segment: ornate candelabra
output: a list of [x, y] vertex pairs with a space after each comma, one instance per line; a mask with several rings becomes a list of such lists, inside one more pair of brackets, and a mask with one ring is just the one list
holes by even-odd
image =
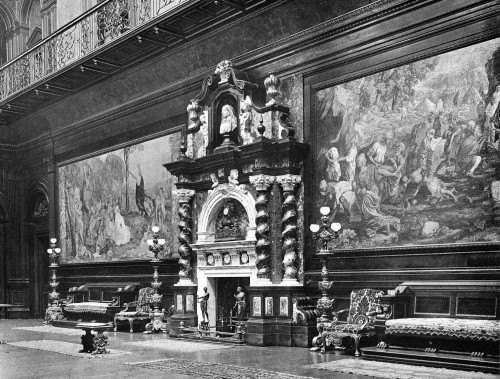
[[57, 238], [50, 238], [50, 248], [46, 250], [52, 261], [50, 265], [51, 270], [52, 274], [51, 278], [52, 280], [49, 284], [53, 291], [49, 294], [50, 302], [45, 314], [46, 323], [50, 323], [55, 320], [62, 319], [63, 317], [61, 308], [59, 304], [59, 299], [60, 295], [57, 291], [58, 285], [56, 271], [59, 266], [57, 261], [60, 254], [61, 250], [57, 245]]
[[328, 297], [328, 291], [331, 287], [333, 282], [328, 280], [328, 270], [327, 265], [329, 259], [334, 252], [328, 248], [328, 243], [332, 240], [338, 238], [341, 227], [341, 224], [336, 222], [329, 224], [329, 219], [330, 207], [320, 207], [321, 219], [321, 225], [315, 224], [310, 224], [310, 229], [312, 233], [313, 239], [321, 241], [321, 247], [315, 255], [320, 257], [322, 261], [322, 269], [321, 271], [322, 281], [317, 284], [323, 296], [317, 301], [317, 307], [321, 314], [320, 318], [318, 320], [318, 326], [322, 323], [331, 321], [329, 316], [331, 313], [335, 300]]
[[145, 333], [149, 333], [162, 331], [163, 333], [167, 333], [167, 324], [163, 321], [164, 313], [160, 308], [163, 295], [158, 294], [158, 290], [162, 283], [158, 281], [159, 276], [158, 271], [158, 263], [161, 261], [158, 257], [159, 253], [164, 250], [165, 239], [159, 239], [159, 227], [153, 225], [152, 229], [153, 235], [153, 239], [148, 239], [147, 242], [150, 251], [154, 254], [154, 258], [151, 261], [154, 271], [153, 276], [153, 282], [151, 282], [151, 287], [153, 288], [154, 292], [151, 299], [153, 303], [154, 308], [152, 312], [150, 312], [150, 317], [151, 321], [146, 325], [145, 329], [146, 329]]

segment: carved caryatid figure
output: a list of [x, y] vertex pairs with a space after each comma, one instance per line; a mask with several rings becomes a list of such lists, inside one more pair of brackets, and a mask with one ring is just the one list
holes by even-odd
[[234, 110], [232, 106], [228, 104], [226, 104], [222, 107], [221, 116], [221, 122], [219, 132], [221, 134], [226, 134], [236, 129], [237, 125], [237, 121]]

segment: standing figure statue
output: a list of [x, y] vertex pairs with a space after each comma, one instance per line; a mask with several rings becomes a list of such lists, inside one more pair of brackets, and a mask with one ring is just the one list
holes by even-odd
[[201, 311], [203, 319], [203, 323], [209, 323], [209, 320], [207, 308], [208, 298], [209, 300], [210, 295], [208, 292], [208, 288], [204, 286], [203, 291], [204, 289], [204, 294], [198, 297], [198, 301], [200, 304]]
[[245, 293], [243, 292], [241, 287], [237, 287], [237, 293], [233, 296], [236, 298], [236, 302], [233, 308], [233, 309], [237, 308], [237, 312], [238, 322], [242, 322], [242, 319], [245, 312], [246, 306], [246, 304]]

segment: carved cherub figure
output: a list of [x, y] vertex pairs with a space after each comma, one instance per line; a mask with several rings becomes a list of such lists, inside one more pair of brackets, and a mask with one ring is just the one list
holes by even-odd
[[215, 173], [211, 173], [210, 176], [212, 183], [211, 190], [208, 191], [208, 194], [211, 194], [219, 184], [219, 181]]
[[230, 174], [228, 178], [228, 182], [229, 184], [234, 186], [238, 186], [239, 184], [238, 177], [239, 179], [239, 174], [237, 169], [231, 169]]

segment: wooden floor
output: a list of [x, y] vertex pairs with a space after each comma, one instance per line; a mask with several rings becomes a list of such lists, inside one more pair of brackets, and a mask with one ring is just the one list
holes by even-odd
[[[268, 378], [287, 378], [287, 374], [317, 378], [360, 379], [366, 379], [366, 376], [359, 376], [312, 369], [303, 369], [301, 366], [341, 359], [355, 359], [338, 352], [330, 352], [324, 355], [308, 351], [304, 348], [236, 346], [230, 348], [214, 349], [201, 349], [197, 342], [185, 341], [181, 352], [157, 347], [169, 342], [167, 335], [162, 334], [146, 335], [141, 333], [115, 332], [108, 332], [110, 348], [132, 354], [89, 359], [66, 355], [50, 351], [33, 349], [9, 344], [21, 341], [54, 340], [63, 342], [80, 343], [80, 336], [55, 333], [45, 333], [31, 330], [15, 329], [21, 327], [34, 327], [43, 325], [40, 320], [10, 320], [0, 319], [0, 379], [19, 378], [48, 378], [52, 379], [69, 378], [111, 378], [115, 379], [132, 378], [184, 378], [188, 379], [217, 377], [217, 365], [213, 368], [207, 367], [205, 372], [198, 371], [199, 375], [193, 375], [194, 367], [189, 375], [162, 371], [126, 364], [137, 362], [144, 362], [169, 358], [176, 358], [189, 370], [191, 365], [199, 367], [195, 362], [211, 362], [225, 365], [229, 367], [250, 368], [276, 372]], [[173, 345], [178, 340], [173, 339]]]

